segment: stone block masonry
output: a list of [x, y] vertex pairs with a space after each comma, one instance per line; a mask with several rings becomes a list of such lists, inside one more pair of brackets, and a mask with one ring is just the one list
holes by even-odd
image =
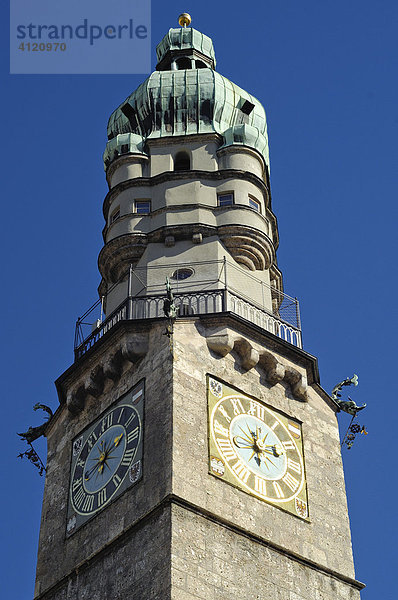
[[[207, 343], [208, 336], [214, 333], [214, 318], [210, 316], [180, 318], [175, 322], [172, 348], [165, 334], [165, 320], [146, 321], [147, 344], [143, 344], [142, 324], [131, 321], [121, 323], [56, 381], [61, 404], [48, 430], [48, 464], [43, 507], [35, 595], [36, 600], [101, 600], [109, 598], [131, 600], [227, 600], [239, 598], [250, 600], [357, 600], [362, 585], [355, 580], [337, 423], [333, 403], [315, 382], [313, 359], [302, 351], [268, 334], [257, 330], [228, 315], [221, 316], [219, 326], [229, 331], [236, 344], [223, 356], [212, 350]], [[209, 473], [206, 373], [219, 378], [302, 423], [310, 522], [306, 522], [235, 487]], [[143, 377], [145, 382], [143, 478], [69, 537], [65, 536], [70, 470], [71, 440]], [[284, 378], [269, 378], [266, 368], [276, 364], [281, 372], [297, 372], [308, 385], [305, 398], [298, 398], [291, 380]], [[250, 345], [274, 357], [275, 361], [251, 363], [242, 359], [242, 339]], [[135, 339], [140, 339], [140, 353], [124, 353], [117, 369], [109, 369], [109, 360], [115, 364], [115, 348], [135, 347]], [[85, 390], [76, 401], [66, 401], [83, 386]]]

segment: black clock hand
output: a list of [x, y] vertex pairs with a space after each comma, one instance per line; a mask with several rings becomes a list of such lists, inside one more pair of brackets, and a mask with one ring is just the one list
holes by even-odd
[[99, 464], [99, 460], [97, 460], [97, 461], [89, 470], [85, 472], [84, 477], [87, 482], [91, 477], [92, 475], [98, 467]]
[[[106, 450], [102, 449], [104, 444], [102, 440], [99, 448], [100, 452], [100, 453], [97, 459], [90, 459], [92, 460], [96, 460], [95, 464], [85, 473], [85, 480], [88, 481], [97, 469], [99, 473], [103, 471], [99, 469], [103, 463], [106, 457]], [[103, 457], [102, 459], [101, 461], [101, 457]]]

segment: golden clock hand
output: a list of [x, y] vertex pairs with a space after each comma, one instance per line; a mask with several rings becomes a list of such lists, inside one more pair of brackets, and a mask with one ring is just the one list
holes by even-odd
[[268, 453], [274, 455], [272, 456], [278, 457], [284, 454], [284, 453], [283, 449], [279, 446], [275, 444], [271, 445], [268, 445], [264, 447], [264, 451]]
[[119, 445], [120, 441], [121, 440], [123, 436], [123, 431], [121, 434], [114, 439], [114, 446], [117, 447]]
[[257, 456], [257, 461], [258, 459], [259, 463], [261, 463], [261, 459], [258, 453], [254, 450], [253, 450], [251, 455], [248, 461], [249, 462], [256, 454]]
[[[248, 442], [250, 443], [254, 443], [255, 440], [254, 439], [251, 435], [251, 433], [249, 429], [250, 436], [248, 436], [246, 432], [239, 426], [239, 428], [243, 434], [244, 438], [241, 439], [245, 439], [246, 443]], [[238, 437], [237, 435], [236, 437]]]
[[233, 438], [233, 442], [238, 448], [245, 449], [253, 449], [253, 443], [250, 443], [250, 445], [244, 445], [247, 444], [247, 440], [240, 436], [234, 436]]

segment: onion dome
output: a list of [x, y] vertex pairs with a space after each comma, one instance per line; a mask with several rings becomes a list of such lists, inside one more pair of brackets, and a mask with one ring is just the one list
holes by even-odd
[[[115, 149], [113, 140], [124, 134], [133, 134], [140, 137], [141, 141], [152, 138], [216, 133], [223, 137], [223, 147], [240, 144], [255, 149], [263, 156], [265, 162], [269, 169], [268, 141], [266, 119], [264, 108], [257, 99], [215, 71], [215, 55], [211, 39], [195, 29], [185, 27], [180, 29], [170, 29], [157, 47], [158, 67], [112, 114], [108, 123], [108, 144], [111, 149], [105, 151], [106, 158], [112, 160], [112, 153]], [[115, 142], [118, 149], [120, 142]]]

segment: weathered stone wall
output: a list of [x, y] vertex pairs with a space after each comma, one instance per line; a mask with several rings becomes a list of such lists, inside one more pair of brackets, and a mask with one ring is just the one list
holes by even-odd
[[165, 507], [163, 511], [158, 511], [152, 516], [127, 532], [90, 560], [83, 564], [48, 592], [39, 597], [45, 600], [113, 600], [122, 599], [129, 600], [158, 599], [167, 600], [170, 596], [170, 507]]
[[[337, 423], [334, 411], [313, 388], [307, 388], [308, 402], [299, 401], [293, 396], [291, 388], [285, 381], [272, 385], [267, 382], [265, 369], [258, 365], [248, 371], [242, 367], [240, 356], [233, 350], [223, 358], [210, 351], [207, 346], [205, 320], [177, 322], [175, 329], [174, 394], [173, 494], [224, 520], [237, 525], [247, 532], [286, 549], [287, 551], [348, 577], [354, 578], [354, 571], [347, 506]], [[303, 422], [303, 436], [309, 503], [310, 522], [305, 522], [230, 485], [208, 473], [208, 432], [206, 398], [206, 372], [218, 377], [275, 408]], [[289, 562], [279, 560], [277, 583], [286, 588], [285, 580], [292, 579], [293, 572]], [[282, 364], [305, 372], [305, 367], [276, 352], [273, 347], [272, 352]], [[211, 543], [203, 554], [205, 561], [211, 559]], [[220, 545], [224, 544], [224, 534], [218, 529], [220, 537]], [[258, 345], [260, 338], [253, 333], [253, 338]], [[239, 595], [243, 596], [243, 588], [239, 588]], [[315, 585], [316, 573], [312, 571]], [[256, 588], [254, 579], [252, 595]], [[258, 558], [252, 561], [258, 565]], [[313, 598], [311, 594], [303, 598]]]
[[[162, 501], [171, 491], [171, 470], [172, 414], [171, 408], [172, 392], [172, 363], [168, 339], [163, 334], [166, 326], [161, 322], [149, 332], [148, 353], [135, 366], [127, 362], [121, 377], [116, 382], [106, 378], [103, 393], [97, 398], [88, 395], [84, 407], [74, 417], [64, 404], [48, 433], [48, 456], [36, 578], [35, 596], [41, 594], [99, 552], [114, 539], [128, 530]], [[68, 538], [66, 538], [67, 509], [71, 454], [71, 440], [143, 377], [146, 381], [144, 423], [143, 479], [129, 489], [120, 497]], [[155, 544], [158, 526], [147, 524], [148, 532], [140, 543], [142, 532], [131, 533], [131, 540], [124, 546], [134, 548], [142, 545], [142, 552], [146, 557], [144, 566], [148, 570], [154, 569], [157, 561], [157, 553], [163, 550]], [[98, 350], [92, 360], [88, 360], [85, 368], [80, 368], [76, 374], [76, 379], [85, 380], [89, 369], [107, 359], [106, 351]], [[130, 552], [130, 586], [135, 580], [134, 562], [141, 559], [140, 554], [126, 549], [126, 556]], [[90, 600], [115, 597], [100, 594], [98, 590], [96, 595], [87, 595]], [[94, 589], [96, 576], [88, 569], [85, 581], [92, 576]], [[57, 598], [84, 598], [80, 594], [54, 597]], [[152, 530], [154, 541], [145, 549], [146, 539], [150, 539]], [[104, 558], [106, 573], [112, 573], [105, 565], [112, 559]], [[165, 568], [167, 551], [164, 547], [165, 554], [162, 558]], [[121, 563], [118, 568], [126, 569]], [[144, 598], [138, 595], [130, 598]], [[72, 375], [71, 380], [78, 383]], [[156, 546], [156, 552], [150, 550]]]
[[287, 556], [209, 520], [178, 506], [173, 506], [172, 515], [172, 600], [235, 600], [239, 598], [247, 600], [359, 600], [359, 592], [336, 578], [292, 559]]
[[[332, 406], [315, 386], [303, 391], [303, 386], [312, 381], [304, 353], [231, 317], [222, 317], [239, 341], [222, 357], [214, 352], [214, 317], [180, 319], [175, 323], [172, 355], [165, 332], [165, 321], [146, 324], [147, 345], [142, 343], [143, 327], [132, 322], [122, 323], [62, 377], [58, 386], [66, 400], [48, 430], [48, 467], [44, 498], [35, 596], [41, 600], [60, 600], [120, 598], [131, 600], [201, 600], [242, 598], [258, 600], [358, 600], [360, 586], [355, 582], [345, 490], [336, 417]], [[206, 372], [215, 376], [302, 422], [310, 522], [303, 521], [232, 486], [208, 473], [208, 438]], [[65, 536], [72, 439], [144, 376], [146, 392], [145, 397], [143, 479], [68, 538]], [[133, 353], [118, 377], [110, 367], [112, 353], [119, 344], [123, 348], [139, 335], [140, 358]], [[259, 354], [259, 348], [273, 354], [280, 368], [301, 378], [293, 381], [290, 375], [271, 385], [264, 361], [251, 360]], [[72, 400], [81, 383], [85, 391], [84, 400]]]

